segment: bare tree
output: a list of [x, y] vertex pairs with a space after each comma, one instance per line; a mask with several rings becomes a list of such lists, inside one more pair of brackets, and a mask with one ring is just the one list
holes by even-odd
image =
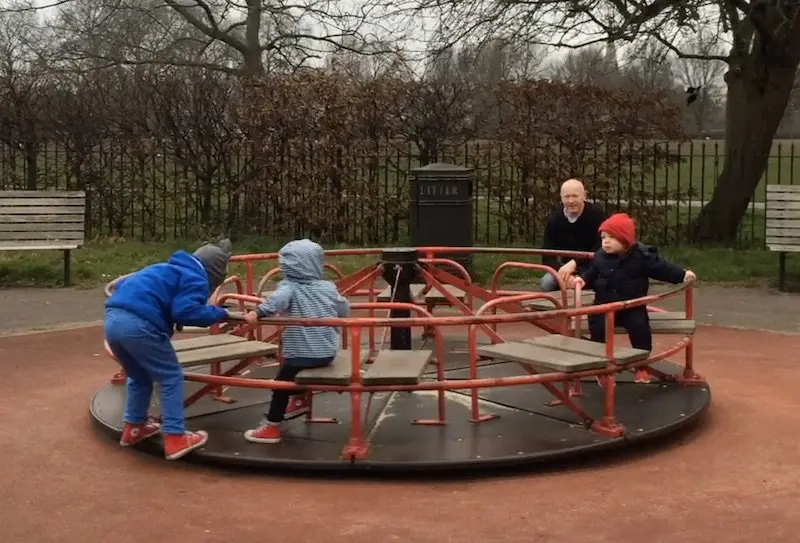
[[[72, 60], [93, 59], [112, 64], [138, 65], [143, 63], [203, 68], [238, 75], [252, 76], [279, 69], [295, 69], [313, 58], [320, 58], [331, 46], [342, 47], [342, 38], [351, 38], [358, 42], [371, 41], [367, 28], [373, 34], [379, 32], [379, 15], [364, 6], [328, 0], [170, 0], [51, 0], [43, 7], [56, 5], [60, 10], [52, 23], [65, 37], [62, 52]], [[30, 2], [2, 9], [7, 12], [24, 12], [43, 8]]]
[[[790, 98], [800, 58], [800, 2], [780, 0], [653, 0], [649, 1], [589, 0], [558, 1], [552, 0], [469, 0], [406, 0], [394, 11], [398, 16], [428, 14], [439, 19], [441, 26], [448, 29], [447, 38], [451, 43], [478, 34], [572, 48], [611, 41], [634, 42], [649, 38], [657, 40], [680, 58], [726, 63], [726, 151], [724, 165], [711, 199], [694, 221], [690, 237], [697, 242], [730, 242], [735, 239], [739, 225], [766, 166], [772, 142]], [[711, 32], [730, 37], [726, 53], [700, 53], [691, 50], [690, 38], [702, 26], [708, 26]]]

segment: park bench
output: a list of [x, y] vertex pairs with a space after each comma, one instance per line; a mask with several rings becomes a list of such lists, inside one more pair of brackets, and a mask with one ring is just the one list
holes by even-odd
[[[478, 347], [478, 354], [486, 359], [511, 361], [532, 366], [538, 371], [543, 370], [568, 373], [607, 368], [608, 362], [605, 356], [605, 345], [578, 338], [553, 334], [541, 337]], [[613, 362], [618, 365], [630, 363], [647, 359], [649, 352], [628, 347], [616, 347], [614, 351]]]
[[765, 206], [766, 212], [766, 245], [770, 251], [778, 252], [779, 262], [779, 291], [785, 291], [785, 267], [786, 253], [793, 252], [800, 252], [800, 185], [767, 185]]
[[14, 251], [33, 250], [62, 250], [64, 254], [64, 286], [71, 286], [71, 250], [76, 249], [84, 244], [85, 226], [85, 193], [81, 191], [0, 191], [0, 250]]

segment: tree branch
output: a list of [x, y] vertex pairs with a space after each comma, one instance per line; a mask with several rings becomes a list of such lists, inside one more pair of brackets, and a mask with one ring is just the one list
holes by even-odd
[[179, 4], [174, 0], [164, 0], [166, 5], [181, 15], [190, 24], [208, 36], [223, 42], [244, 55], [247, 49], [246, 45], [231, 35], [222, 32], [219, 28], [208, 5], [201, 0], [195, 0], [197, 6], [204, 10], [209, 18], [210, 24], [206, 24], [197, 17], [185, 6]]

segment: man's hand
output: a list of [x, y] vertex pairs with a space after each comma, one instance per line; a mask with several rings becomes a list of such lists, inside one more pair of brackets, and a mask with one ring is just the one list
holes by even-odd
[[577, 264], [575, 260], [571, 260], [565, 264], [558, 269], [557, 274], [559, 278], [566, 283], [568, 283], [569, 279], [574, 273], [577, 267]]
[[689, 270], [688, 269], [685, 273], [683, 280], [684, 283], [688, 283], [696, 280], [696, 275], [693, 271]]

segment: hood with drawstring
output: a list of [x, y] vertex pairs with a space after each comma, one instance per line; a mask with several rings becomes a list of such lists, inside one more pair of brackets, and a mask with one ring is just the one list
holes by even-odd
[[320, 245], [308, 239], [302, 239], [289, 242], [279, 250], [279, 266], [283, 277], [296, 281], [313, 281], [322, 279], [324, 271], [324, 251]]

